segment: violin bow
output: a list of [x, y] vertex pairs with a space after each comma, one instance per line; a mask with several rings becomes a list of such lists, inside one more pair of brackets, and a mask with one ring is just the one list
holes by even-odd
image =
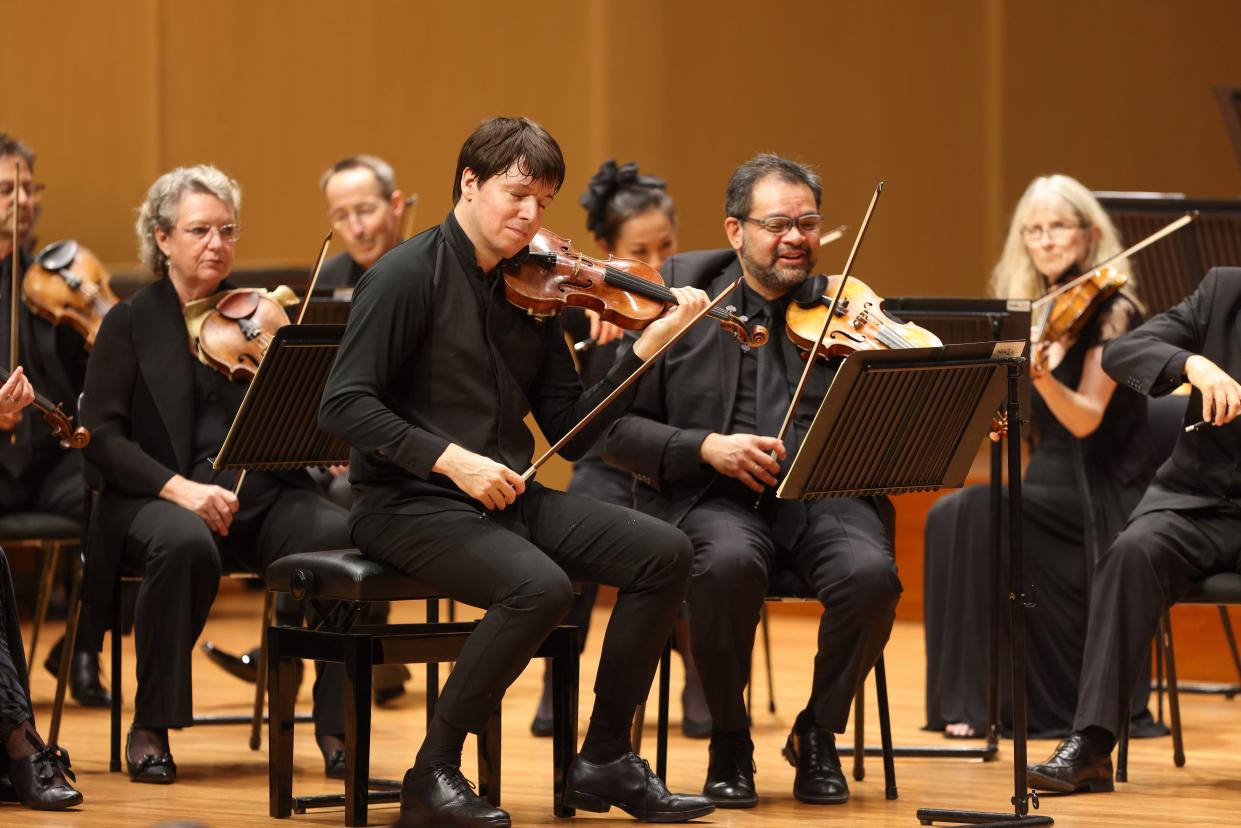
[[1035, 305], [1046, 303], [1085, 280], [1089, 275], [1114, 261], [1131, 256], [1193, 222], [1199, 215], [1198, 210], [1193, 210], [1178, 218], [1151, 234], [1127, 248], [1107, 258], [1093, 266], [1083, 274], [1063, 285], [1057, 287], [1032, 302]]
[[402, 224], [400, 238], [405, 241], [412, 236], [419, 198], [418, 193], [414, 193], [404, 199], [404, 203], [406, 211]]
[[845, 264], [837, 291], [829, 306], [827, 315], [816, 341], [807, 358], [799, 381], [787, 410], [776, 439], [783, 441], [792, 422], [796, 408], [802, 395], [816, 356], [824, 341], [832, 323], [835, 309], [838, 305], [862, 241], [865, 235], [880, 195], [884, 188], [884, 182], [880, 180], [875, 189], [850, 253]]
[[821, 248], [840, 239], [848, 229], [847, 225], [843, 224], [822, 235], [819, 242]]
[[523, 483], [530, 481], [540, 467], [574, 437], [602, 411], [628, 388], [696, 323], [702, 319], [738, 287], [743, 277], [740, 277], [722, 291], [703, 309], [696, 314], [671, 338], [652, 354], [631, 374], [542, 455], [521, 475]]
[[[307, 289], [305, 297], [302, 302], [295, 324], [300, 325], [306, 312], [333, 236], [333, 230], [329, 229], [322, 243]], [[233, 495], [238, 495], [246, 477], [247, 469], [241, 469], [233, 488]]]
[[[19, 360], [19, 293], [20, 247], [18, 218], [20, 195], [20, 163], [15, 160], [13, 170], [12, 239], [11, 299], [10, 318], [10, 351], [9, 370], [10, 374], [16, 370]], [[10, 432], [10, 443], [16, 444], [17, 430]]]

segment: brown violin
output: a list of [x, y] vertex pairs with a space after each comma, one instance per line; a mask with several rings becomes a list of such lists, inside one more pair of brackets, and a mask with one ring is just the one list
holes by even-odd
[[1128, 283], [1129, 276], [1110, 267], [1105, 266], [1094, 269], [1080, 278], [1073, 280], [1072, 286], [1054, 295], [1043, 308], [1046, 314], [1045, 318], [1041, 319], [1036, 342], [1053, 342], [1065, 339], [1075, 339], [1102, 305]]
[[[817, 351], [818, 355], [827, 358], [847, 355], [859, 350], [897, 349], [942, 346], [942, 342], [931, 332], [911, 322], [901, 322], [887, 315], [884, 310], [884, 300], [857, 277], [849, 277], [832, 311], [832, 321]], [[786, 331], [790, 339], [806, 354], [814, 347], [827, 320], [827, 314], [840, 287], [842, 275], [828, 276], [823, 301], [807, 305], [791, 302], [786, 313]]]
[[[604, 261], [587, 256], [573, 249], [569, 241], [546, 229], [540, 229], [531, 242], [528, 254], [503, 266], [506, 297], [515, 305], [538, 317], [554, 316], [567, 305], [581, 307], [597, 311], [602, 319], [628, 330], [640, 330], [663, 315], [669, 306], [677, 303], [675, 296], [665, 285], [658, 271], [643, 262], [612, 257]], [[733, 335], [744, 348], [759, 347], [766, 343], [769, 333], [761, 326], [748, 327], [746, 318], [737, 314], [734, 307], [714, 306], [706, 313]]]
[[198, 336], [198, 348], [205, 361], [233, 381], [253, 379], [277, 329], [290, 323], [284, 307], [260, 289], [243, 289], [229, 292], [204, 319]]
[[24, 301], [34, 313], [56, 325], [67, 323], [84, 338], [88, 350], [92, 347], [102, 319], [118, 300], [109, 285], [111, 276], [94, 254], [74, 240], [63, 240], [50, 244], [39, 253], [23, 278], [22, 290]]
[[[59, 441], [62, 449], [82, 449], [90, 442], [90, 433], [84, 426], [73, 426], [71, 417], [64, 412], [61, 404], [54, 403], [36, 392], [31, 405], [39, 411], [49, 426], [52, 433]], [[11, 375], [10, 370], [0, 367], [0, 383], [7, 381]]]

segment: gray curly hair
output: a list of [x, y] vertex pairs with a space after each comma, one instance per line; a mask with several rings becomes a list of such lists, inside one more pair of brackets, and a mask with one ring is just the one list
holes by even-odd
[[140, 261], [160, 278], [167, 274], [167, 258], [158, 246], [155, 236], [157, 228], [169, 234], [175, 225], [182, 195], [188, 191], [213, 195], [229, 207], [235, 219], [240, 211], [241, 189], [237, 182], [215, 167], [208, 165], [196, 165], [191, 167], [179, 167], [159, 177], [150, 187], [143, 203], [139, 208], [135, 227], [138, 238]]

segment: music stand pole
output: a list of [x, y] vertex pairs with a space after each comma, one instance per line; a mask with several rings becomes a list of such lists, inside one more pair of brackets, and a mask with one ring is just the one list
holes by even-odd
[[1025, 359], [1012, 359], [1008, 371], [1007, 423], [1008, 427], [1009, 551], [1010, 555], [1009, 582], [1012, 676], [1014, 791], [1012, 813], [1002, 813], [939, 809], [919, 809], [916, 816], [923, 825], [939, 822], [974, 824], [1021, 825], [1051, 825], [1054, 821], [1050, 816], [1029, 814], [1030, 805], [1038, 809], [1038, 796], [1028, 788], [1027, 769], [1026, 643], [1024, 611], [1033, 605], [1024, 592], [1023, 556], [1021, 530], [1021, 480], [1019, 383]]

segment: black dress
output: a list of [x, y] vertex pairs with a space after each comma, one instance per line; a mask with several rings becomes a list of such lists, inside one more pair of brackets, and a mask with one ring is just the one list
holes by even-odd
[[[1075, 437], [1056, 419], [1039, 394], [1034, 393], [1032, 419], [1034, 447], [1026, 464], [1022, 490], [1024, 571], [1027, 591], [1038, 605], [1027, 613], [1029, 736], [1039, 738], [1061, 737], [1071, 731], [1085, 639], [1090, 577], [1095, 563], [1122, 528], [1153, 474], [1153, 457], [1144, 396], [1118, 384], [1097, 430], [1082, 440]], [[942, 730], [946, 724], [963, 722], [981, 736], [987, 725], [986, 676], [992, 554], [990, 542], [990, 490], [986, 485], [969, 487], [939, 500], [928, 514], [925, 529], [925, 628], [927, 663], [927, 730]], [[1088, 350], [1137, 327], [1141, 320], [1135, 305], [1119, 294], [1101, 309], [1052, 373], [1066, 388], [1078, 387]], [[1134, 711], [1144, 712], [1149, 686], [1134, 694]], [[1005, 684], [1003, 723], [1009, 725], [1008, 694]], [[1007, 626], [1007, 604], [1001, 603], [1000, 621]], [[1005, 650], [1001, 675], [1008, 679], [1008, 658]], [[1007, 648], [1007, 629], [1001, 635], [1002, 647]]]
[[8, 562], [4, 552], [0, 548], [0, 738], [6, 737], [10, 732], [24, 722], [33, 720], [33, 714], [27, 688], [28, 680], [15, 595]]

